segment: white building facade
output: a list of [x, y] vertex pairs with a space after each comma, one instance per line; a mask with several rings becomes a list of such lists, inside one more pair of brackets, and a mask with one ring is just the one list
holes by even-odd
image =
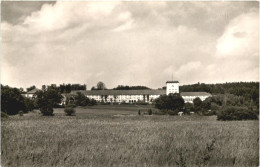
[[181, 95], [185, 102], [186, 103], [193, 103], [193, 100], [198, 97], [199, 98], [203, 101], [207, 98], [212, 96], [210, 95], [212, 94], [205, 92], [181, 92], [180, 95]]
[[[137, 90], [90, 90], [72, 91], [71, 94], [76, 96], [77, 92], [81, 92], [83, 94], [88, 98], [96, 100], [97, 102], [112, 103], [114, 102], [119, 103], [134, 103], [139, 102], [152, 103], [156, 99], [162, 95], [167, 95], [177, 93], [179, 93], [179, 82], [177, 81], [167, 81], [166, 84], [166, 90], [164, 89], [157, 89]], [[212, 95], [206, 92], [181, 92], [180, 94], [183, 98], [185, 102], [193, 103], [193, 100], [197, 97], [199, 97], [202, 101], [211, 96]]]
[[98, 102], [109, 102], [114, 103], [112, 102], [121, 103], [131, 103], [142, 102], [149, 103], [153, 102], [156, 98], [160, 97], [160, 95], [164, 95], [165, 94], [165, 90], [161, 90], [163, 89], [159, 90], [100, 90], [80, 91], [73, 91], [70, 93], [76, 95], [77, 92], [81, 92], [83, 94], [87, 97], [95, 100]]
[[177, 81], [167, 81], [166, 84], [166, 95], [169, 95], [170, 93], [174, 94], [175, 93], [179, 93], [179, 82]]

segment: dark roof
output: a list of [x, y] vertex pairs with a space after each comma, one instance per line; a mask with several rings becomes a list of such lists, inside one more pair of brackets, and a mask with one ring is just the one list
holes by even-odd
[[181, 92], [180, 95], [183, 96], [211, 96], [211, 94], [206, 92]]
[[168, 81], [165, 83], [180, 83], [177, 81]]
[[27, 92], [26, 94], [34, 94], [38, 91], [39, 91], [41, 90], [36, 88], [34, 89], [33, 89]]
[[[78, 91], [85, 95], [164, 95], [166, 94], [166, 90], [159, 89], [145, 90], [113, 90], [109, 89], [111, 90], [79, 90], [71, 91], [70, 95], [76, 95]], [[181, 92], [180, 95], [183, 96], [211, 96], [211, 94], [206, 92]]]
[[71, 91], [71, 94], [75, 94], [75, 96], [77, 92], [80, 92], [84, 94], [85, 95], [164, 95], [166, 94], [166, 90], [163, 90], [153, 89], [151, 90], [85, 90], [75, 91]]

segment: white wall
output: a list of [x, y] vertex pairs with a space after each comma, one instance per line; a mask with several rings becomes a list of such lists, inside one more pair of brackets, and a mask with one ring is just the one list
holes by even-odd
[[202, 100], [200, 101], [203, 101], [210, 96], [182, 96], [183, 100], [184, 98], [185, 103], [189, 103], [187, 102], [192, 103], [193, 103], [193, 100], [198, 97]]
[[166, 95], [169, 95], [171, 93], [179, 93], [179, 83], [166, 83]]

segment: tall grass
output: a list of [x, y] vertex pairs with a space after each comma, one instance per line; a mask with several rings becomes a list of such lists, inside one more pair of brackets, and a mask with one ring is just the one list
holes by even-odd
[[53, 117], [45, 117], [35, 114], [30, 116], [18, 117], [13, 117], [3, 120], [1, 124], [2, 132], [1, 140], [2, 166], [28, 167], [33, 166], [64, 166], [68, 167], [75, 166], [184, 166], [258, 166], [258, 140], [258, 121], [244, 121], [224, 122], [216, 121], [214, 117], [196, 117], [189, 116], [185, 117], [171, 116], [153, 116], [139, 117], [136, 112], [137, 116], [127, 117], [102, 117], [99, 115], [90, 117], [86, 114], [79, 114], [75, 117], [67, 117], [57, 115]]

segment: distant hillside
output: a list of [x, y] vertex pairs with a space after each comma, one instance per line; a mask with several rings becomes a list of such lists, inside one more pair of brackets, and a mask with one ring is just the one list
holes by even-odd
[[181, 93], [182, 92], [198, 92], [203, 91], [208, 92], [212, 94], [232, 94], [238, 96], [242, 96], [247, 99], [253, 100], [254, 101], [258, 101], [259, 97], [259, 82], [232, 82], [232, 83], [212, 84], [207, 84], [201, 83], [189, 85], [184, 85], [179, 87]]

